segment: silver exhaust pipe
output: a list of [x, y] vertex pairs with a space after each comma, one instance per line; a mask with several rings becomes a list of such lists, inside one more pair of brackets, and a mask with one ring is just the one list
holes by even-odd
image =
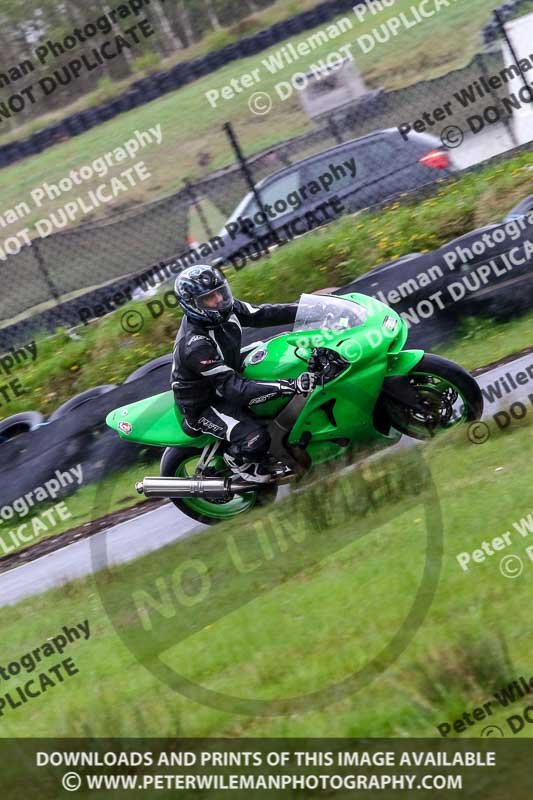
[[223, 479], [219, 478], [183, 478], [161, 477], [145, 477], [143, 481], [136, 484], [136, 489], [139, 494], [143, 494], [147, 497], [154, 497], [174, 499], [197, 497], [211, 497], [221, 499], [228, 498], [236, 492], [249, 491], [253, 488], [252, 484], [237, 481], [230, 478]]

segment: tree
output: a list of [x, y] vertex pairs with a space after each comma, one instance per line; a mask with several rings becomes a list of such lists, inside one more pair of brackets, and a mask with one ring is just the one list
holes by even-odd
[[176, 35], [175, 35], [169, 20], [159, 0], [152, 0], [150, 7], [158, 23], [161, 44], [164, 55], [169, 55], [184, 47]]
[[206, 10], [208, 19], [211, 27], [215, 30], [220, 30], [222, 26], [218, 18], [218, 17], [213, 0], [204, 0]]
[[174, 6], [174, 23], [176, 30], [178, 30], [184, 48], [187, 48], [193, 44], [195, 39], [191, 18], [185, 0], [177, 0]]

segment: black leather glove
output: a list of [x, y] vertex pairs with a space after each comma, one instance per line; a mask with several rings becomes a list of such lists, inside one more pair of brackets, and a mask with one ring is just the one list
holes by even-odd
[[286, 396], [293, 394], [308, 394], [313, 391], [318, 382], [317, 376], [309, 372], [305, 372], [296, 379], [283, 380], [279, 381], [281, 393]]
[[318, 380], [316, 375], [310, 372], [303, 372], [297, 379], [293, 381], [295, 388], [296, 393], [301, 394], [307, 394], [311, 393], [317, 384]]

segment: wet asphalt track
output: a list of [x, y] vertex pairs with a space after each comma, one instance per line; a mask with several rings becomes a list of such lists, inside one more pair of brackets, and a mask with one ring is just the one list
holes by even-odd
[[[168, 504], [117, 525], [91, 538], [107, 538], [108, 563], [118, 564], [132, 560], [146, 553], [160, 548], [188, 534], [201, 531], [205, 526], [196, 523]], [[13, 604], [29, 596], [35, 595], [74, 579], [93, 573], [90, 539], [84, 539], [0, 575], [0, 606]], [[533, 395], [533, 378], [526, 383], [507, 393], [503, 392], [502, 399], [491, 403], [485, 398], [485, 418], [491, 417], [502, 408], [508, 408], [514, 401], [523, 401], [533, 414], [533, 407], [527, 395]], [[533, 365], [533, 352], [514, 361], [499, 366], [477, 377], [482, 389], [510, 373], [513, 377], [517, 372]]]

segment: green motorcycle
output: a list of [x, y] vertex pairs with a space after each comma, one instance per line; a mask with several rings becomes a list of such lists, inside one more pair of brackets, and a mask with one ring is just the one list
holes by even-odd
[[105, 422], [124, 439], [147, 445], [166, 447], [161, 463], [161, 477], [147, 477], [135, 487], [144, 496], [169, 498], [186, 515], [203, 523], [211, 524], [230, 519], [274, 498], [280, 485], [302, 477], [319, 465], [377, 443], [394, 443], [403, 435], [422, 440], [462, 423], [479, 419], [483, 409], [482, 395], [476, 380], [456, 363], [420, 350], [404, 350], [409, 328], [402, 318], [385, 304], [362, 294], [353, 293], [340, 296], [302, 295], [293, 331], [255, 345], [246, 356], [242, 372], [246, 378], [260, 380], [295, 378], [306, 370], [316, 374], [318, 382], [311, 394], [273, 400], [256, 408], [255, 413], [263, 419], [271, 435], [272, 483], [257, 485], [242, 481], [227, 466], [222, 456], [227, 443], [205, 433], [192, 437], [183, 432], [181, 416], [170, 391], [115, 410], [109, 414]]

